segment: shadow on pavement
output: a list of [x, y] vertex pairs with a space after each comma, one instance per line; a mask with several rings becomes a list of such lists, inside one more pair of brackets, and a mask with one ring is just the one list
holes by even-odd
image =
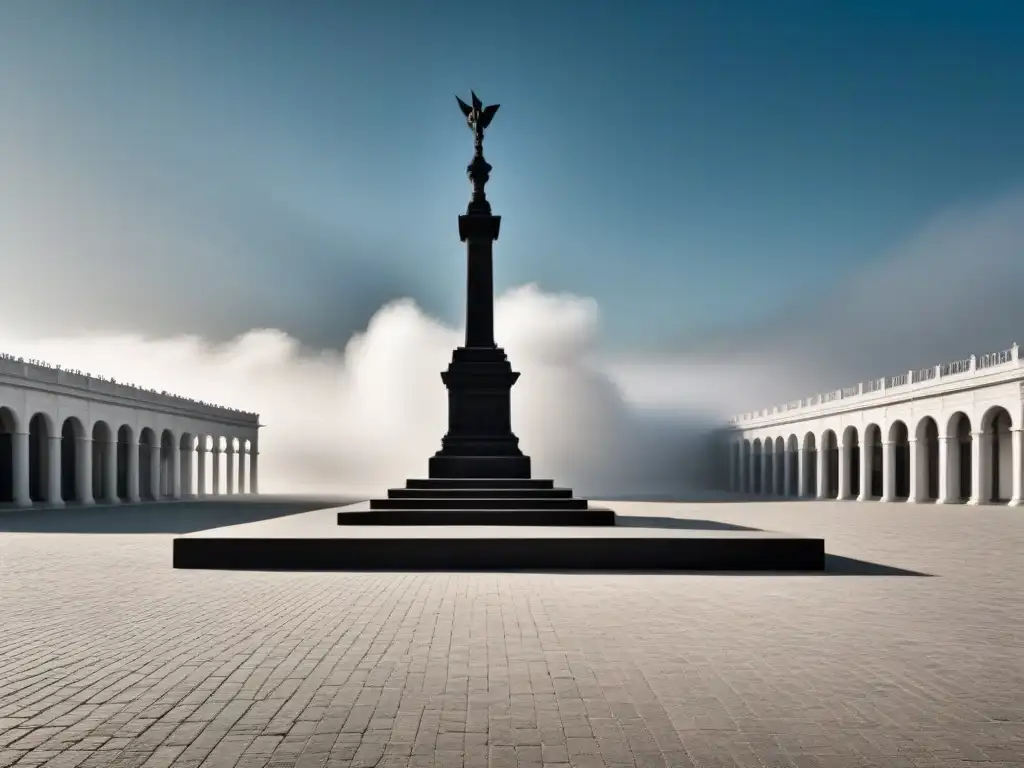
[[255, 497], [212, 499], [197, 501], [173, 501], [153, 503], [82, 507], [15, 509], [0, 511], [0, 533], [165, 534], [186, 534], [209, 529], [282, 517], [324, 508], [351, 504], [363, 499], [337, 496], [276, 496], [260, 495]]
[[708, 530], [760, 531], [761, 529], [715, 521], [699, 519], [688, 519], [652, 516], [616, 515], [615, 523], [616, 527], [629, 527], [675, 529]]

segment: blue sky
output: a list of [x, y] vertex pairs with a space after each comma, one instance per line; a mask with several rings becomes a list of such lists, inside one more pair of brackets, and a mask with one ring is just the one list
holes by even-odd
[[1024, 180], [1024, 3], [995, 1], [779, 2], [342, 2], [33, 2], [10, 0], [0, 7], [0, 169], [1, 258], [17, 263], [26, 303], [42, 280], [68, 276], [55, 301], [72, 305], [82, 284], [115, 286], [79, 324], [228, 335], [259, 324], [283, 328], [312, 344], [340, 346], [388, 298], [411, 295], [432, 313], [456, 323], [462, 312], [465, 261], [455, 222], [470, 194], [464, 171], [473, 147], [453, 97], [474, 90], [488, 103], [502, 103], [485, 146], [494, 169], [488, 195], [504, 221], [494, 263], [497, 290], [527, 282], [596, 298], [602, 310], [604, 343], [615, 349], [684, 346], [694, 339], [765, 323], [881, 259], [938, 211], [1007, 194]]

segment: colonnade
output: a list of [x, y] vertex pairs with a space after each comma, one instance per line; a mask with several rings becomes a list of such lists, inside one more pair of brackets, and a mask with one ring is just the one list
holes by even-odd
[[115, 431], [104, 421], [96, 421], [88, 431], [76, 417], [66, 418], [57, 431], [49, 414], [37, 413], [23, 426], [10, 409], [0, 407], [0, 503], [58, 505], [71, 501], [79, 504], [132, 502], [241, 494], [258, 492], [258, 447], [255, 440], [219, 435], [195, 435], [189, 432], [177, 434], [167, 428], [158, 433], [151, 427], [143, 427], [136, 436], [131, 426], [124, 424]]
[[768, 428], [730, 443], [730, 490], [757, 495], [807, 498], [983, 504], [993, 503], [1020, 504], [1024, 493], [1024, 432], [1021, 424], [1015, 423], [1007, 408], [994, 405], [973, 419], [961, 410], [944, 417], [923, 416], [909, 426], [902, 418], [881, 424], [831, 426], [826, 419], [822, 429], [772, 435]]

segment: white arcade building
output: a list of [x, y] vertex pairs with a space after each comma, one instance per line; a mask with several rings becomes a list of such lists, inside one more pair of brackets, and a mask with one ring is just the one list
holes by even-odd
[[152, 501], [187, 497], [258, 492], [258, 415], [142, 388], [7, 355], [0, 355], [0, 504], [59, 506], [65, 503], [83, 504]]
[[995, 503], [1019, 505], [1024, 494], [1024, 371], [1016, 344], [1009, 349], [863, 383], [732, 418], [727, 434], [730, 490], [757, 495], [868, 500], [982, 504]]

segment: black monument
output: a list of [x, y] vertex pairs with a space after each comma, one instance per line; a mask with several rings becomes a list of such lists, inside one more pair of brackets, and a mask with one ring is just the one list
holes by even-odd
[[466, 344], [454, 350], [449, 368], [440, 375], [448, 391], [448, 431], [438, 452], [429, 459], [428, 479], [409, 479], [405, 488], [389, 490], [387, 499], [370, 500], [370, 510], [338, 514], [340, 524], [586, 525], [614, 525], [614, 513], [607, 509], [590, 507], [585, 499], [574, 498], [570, 489], [555, 488], [552, 480], [531, 478], [531, 459], [523, 454], [511, 426], [510, 394], [520, 373], [513, 371], [505, 352], [494, 341], [493, 280], [492, 258], [494, 242], [498, 239], [501, 217], [493, 214], [484, 190], [492, 168], [483, 155], [483, 136], [500, 105], [484, 106], [474, 92], [469, 105], [456, 98], [474, 136], [475, 153], [467, 169], [473, 192], [465, 214], [458, 217], [459, 235], [467, 250]]

